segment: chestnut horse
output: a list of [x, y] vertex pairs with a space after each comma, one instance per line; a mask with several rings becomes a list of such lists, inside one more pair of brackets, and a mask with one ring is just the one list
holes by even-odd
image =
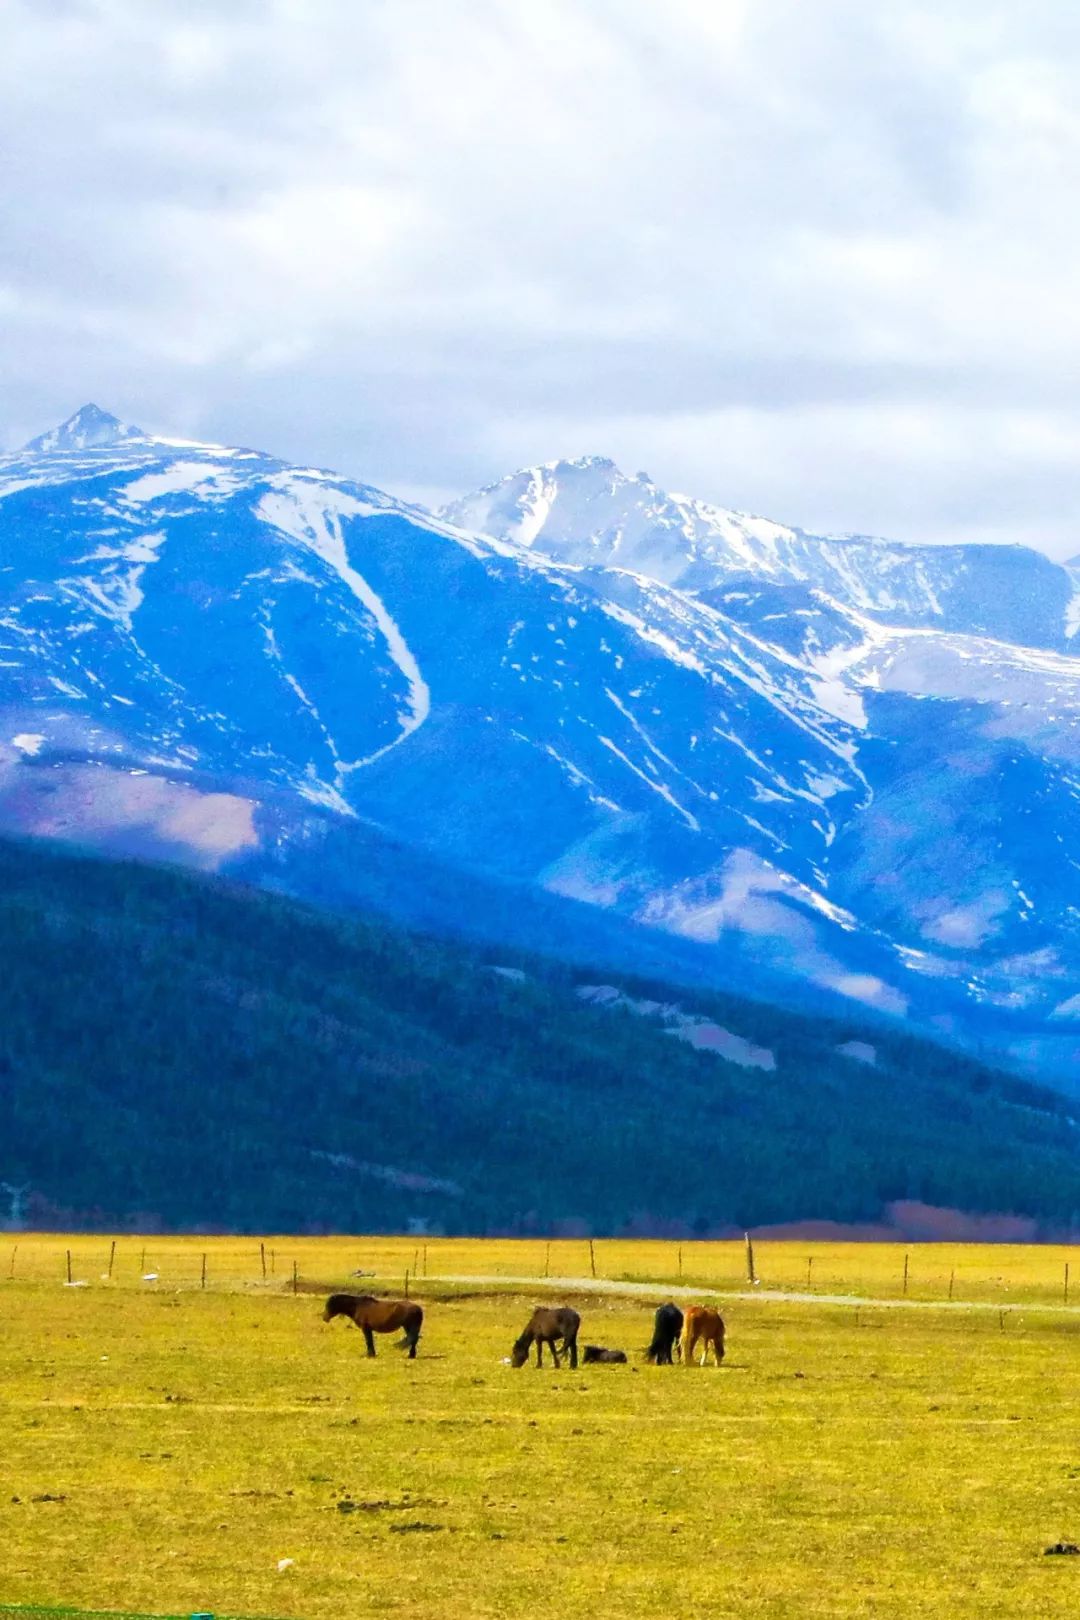
[[709, 1347], [713, 1348], [717, 1366], [721, 1365], [725, 1352], [725, 1329], [723, 1319], [715, 1308], [691, 1305], [686, 1309], [681, 1340], [681, 1348], [684, 1366], [690, 1367], [697, 1343], [702, 1342], [701, 1366], [706, 1364]]
[[330, 1322], [335, 1316], [344, 1315], [363, 1331], [368, 1357], [375, 1357], [374, 1333], [384, 1333], [402, 1329], [404, 1333], [403, 1346], [408, 1346], [409, 1359], [415, 1359], [417, 1343], [423, 1322], [423, 1309], [417, 1302], [408, 1300], [380, 1300], [372, 1296], [359, 1296], [347, 1294], [335, 1294], [328, 1298], [323, 1314], [323, 1322]]
[[570, 1307], [537, 1307], [525, 1329], [513, 1346], [511, 1364], [518, 1369], [528, 1360], [530, 1347], [535, 1343], [537, 1354], [537, 1367], [541, 1366], [543, 1345], [548, 1344], [556, 1369], [560, 1365], [556, 1342], [561, 1339], [564, 1352], [568, 1350], [571, 1368], [576, 1369], [578, 1364], [577, 1337], [580, 1325], [580, 1315]]

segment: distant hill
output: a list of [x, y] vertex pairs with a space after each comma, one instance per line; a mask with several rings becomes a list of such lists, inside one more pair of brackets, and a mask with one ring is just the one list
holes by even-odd
[[618, 977], [532, 955], [421, 938], [374, 914], [348, 918], [184, 871], [81, 857], [36, 844], [0, 842], [0, 1182], [30, 1186], [30, 1220], [55, 1224], [314, 1230], [398, 1230], [417, 1220], [450, 1231], [542, 1231], [570, 1221], [597, 1233], [681, 1223], [688, 1232], [811, 1218], [872, 1222], [892, 1200], [1022, 1214], [1059, 1228], [1080, 1208], [1079, 1132], [1063, 1098], [891, 1029], [811, 1016], [726, 995]]

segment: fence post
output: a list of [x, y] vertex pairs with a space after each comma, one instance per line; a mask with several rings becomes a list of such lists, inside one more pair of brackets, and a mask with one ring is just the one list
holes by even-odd
[[295, 1296], [298, 1291], [298, 1265], [294, 1259], [292, 1273], [292, 1291]]
[[406, 1269], [404, 1279], [404, 1296], [407, 1300], [409, 1297], [409, 1287], [410, 1273], [408, 1269]]
[[426, 1242], [423, 1246], [422, 1255], [423, 1274], [426, 1278], [428, 1267], [428, 1248]]
[[545, 1252], [545, 1262], [544, 1275], [546, 1279], [550, 1274], [550, 1254], [551, 1244], [547, 1240]]
[[107, 1276], [111, 1280], [113, 1272], [116, 1248], [116, 1240], [114, 1239], [111, 1243], [110, 1253], [107, 1272]]
[[147, 1253], [144, 1246], [141, 1251], [140, 1264], [140, 1276], [145, 1275], [146, 1267], [145, 1254]]
[[207, 1255], [204, 1251], [202, 1255], [201, 1274], [201, 1288], [205, 1289], [206, 1285], [207, 1265]]
[[807, 1257], [807, 1265], [806, 1286], [809, 1290], [811, 1283], [811, 1276], [813, 1260], [813, 1256]]
[[589, 1237], [589, 1249], [591, 1276], [595, 1279], [596, 1275], [595, 1256], [593, 1239]]
[[67, 1282], [70, 1286], [72, 1282], [72, 1262], [71, 1251], [69, 1248], [66, 1252], [66, 1270]]
[[267, 1274], [265, 1242], [260, 1241], [260, 1256], [262, 1279], [265, 1283]]
[[271, 1274], [276, 1276], [276, 1250], [270, 1250], [271, 1266]]
[[948, 1295], [949, 1300], [952, 1301], [953, 1297], [955, 1271], [953, 1268], [950, 1272]]
[[744, 1233], [746, 1249], [747, 1274], [749, 1283], [756, 1285], [757, 1279], [755, 1266], [753, 1245], [749, 1232]]
[[903, 1294], [906, 1298], [908, 1292], [909, 1254], [905, 1251], [903, 1274]]
[[19, 1245], [16, 1243], [12, 1250], [9, 1272], [9, 1278], [13, 1280], [15, 1275], [15, 1261]]
[[681, 1281], [683, 1274], [683, 1251], [681, 1243], [678, 1247], [678, 1275]]

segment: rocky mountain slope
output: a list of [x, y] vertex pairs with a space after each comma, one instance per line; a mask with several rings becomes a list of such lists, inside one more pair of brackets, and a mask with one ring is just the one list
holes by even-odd
[[598, 460], [536, 468], [433, 515], [352, 481], [243, 450], [148, 437], [90, 407], [0, 464], [0, 828], [185, 861], [342, 904], [371, 900], [402, 918], [570, 949], [578, 929], [603, 960], [659, 963], [670, 976], [852, 1004], [1066, 1080], [1080, 1052], [1080, 868], [1077, 864], [1077, 576], [1022, 548], [912, 548], [875, 540], [818, 538], [669, 495]]

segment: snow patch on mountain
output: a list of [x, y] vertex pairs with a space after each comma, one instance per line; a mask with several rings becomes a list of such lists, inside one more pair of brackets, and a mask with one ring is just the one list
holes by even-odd
[[688, 1013], [678, 1004], [632, 997], [613, 985], [579, 985], [576, 992], [579, 998], [591, 1005], [617, 1011], [626, 1011], [638, 1017], [653, 1019], [668, 1026], [667, 1033], [699, 1050], [712, 1053], [742, 1067], [775, 1072], [777, 1065], [774, 1053], [700, 1016]]
[[123, 486], [119, 497], [127, 503], [142, 504], [156, 502], [165, 496], [181, 493], [196, 493], [202, 498], [213, 496], [221, 497], [229, 494], [238, 487], [238, 479], [227, 470], [211, 463], [191, 461], [177, 461], [163, 472], [146, 474]]
[[350, 563], [342, 531], [342, 516], [369, 516], [373, 507], [341, 493], [311, 486], [294, 476], [274, 480], [278, 492], [262, 495], [255, 509], [258, 518], [313, 550], [333, 570], [372, 617], [393, 660], [406, 682], [408, 690], [407, 707], [397, 715], [401, 729], [396, 738], [363, 758], [338, 762], [341, 775], [371, 765], [402, 743], [424, 723], [431, 711], [431, 694], [415, 658], [390, 612], [375, 591]]

